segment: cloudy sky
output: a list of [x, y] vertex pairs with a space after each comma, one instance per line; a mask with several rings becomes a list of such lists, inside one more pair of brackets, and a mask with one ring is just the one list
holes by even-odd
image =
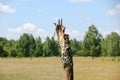
[[53, 36], [55, 29], [54, 22], [57, 22], [58, 19], [61, 18], [63, 19], [63, 23], [66, 28], [67, 28], [66, 32], [70, 34], [70, 38], [76, 38], [79, 40], [83, 40], [83, 37], [88, 28], [91, 24], [94, 24], [102, 35], [104, 36], [114, 31], [120, 34], [120, 0], [0, 0], [0, 35], [1, 37], [5, 37], [8, 39], [15, 39], [15, 40], [19, 39], [20, 35], [24, 33], [31, 33], [36, 37], [40, 36], [42, 39], [43, 40], [44, 40], [46, 36]]

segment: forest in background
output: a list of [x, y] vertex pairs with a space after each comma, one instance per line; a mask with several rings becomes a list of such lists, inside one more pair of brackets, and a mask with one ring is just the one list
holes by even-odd
[[[53, 39], [55, 38], [46, 37], [45, 41], [43, 43], [40, 36], [38, 38], [34, 38], [32, 34], [24, 33], [23, 36], [22, 34], [18, 40], [12, 40], [14, 39], [8, 40], [6, 38], [0, 37], [0, 57], [39, 57], [56, 56], [60, 56], [60, 48], [57, 40]], [[112, 32], [109, 34], [104, 38], [103, 37], [99, 32], [97, 28], [94, 25], [90, 25], [86, 33], [85, 34], [84, 39], [81, 41], [75, 39], [71, 39], [70, 41], [70, 45], [74, 56], [91, 56], [92, 58], [102, 56], [114, 56], [112, 57], [120, 56], [120, 35], [118, 33], [114, 32]]]

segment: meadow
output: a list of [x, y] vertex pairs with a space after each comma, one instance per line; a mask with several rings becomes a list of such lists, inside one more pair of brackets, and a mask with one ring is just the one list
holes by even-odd
[[[40, 57], [38, 58], [0, 58], [0, 80], [64, 80], [63, 73], [62, 65], [61, 62], [61, 58], [59, 57]], [[74, 63], [74, 80], [120, 80], [120, 60], [119, 56], [115, 61], [112, 57], [100, 57], [93, 59], [90, 57], [73, 57]]]

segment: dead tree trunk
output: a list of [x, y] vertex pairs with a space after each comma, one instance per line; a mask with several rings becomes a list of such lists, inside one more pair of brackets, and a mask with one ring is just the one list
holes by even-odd
[[58, 24], [54, 23], [56, 27], [56, 31], [58, 38], [59, 44], [61, 48], [61, 59], [63, 67], [65, 80], [74, 80], [73, 71], [73, 64], [72, 53], [69, 43], [70, 43], [69, 39], [69, 35], [67, 34], [65, 34], [65, 28], [62, 24], [62, 20], [58, 20]]

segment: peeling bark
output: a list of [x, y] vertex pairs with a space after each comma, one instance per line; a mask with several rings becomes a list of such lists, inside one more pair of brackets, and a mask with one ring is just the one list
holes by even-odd
[[73, 73], [73, 64], [72, 53], [69, 43], [70, 43], [69, 39], [69, 35], [67, 34], [65, 34], [65, 28], [62, 24], [62, 19], [61, 22], [59, 18], [58, 23], [59, 24], [54, 23], [56, 27], [56, 31], [59, 43], [59, 44], [61, 48], [61, 59], [63, 67], [64, 72], [65, 80], [74, 80]]

